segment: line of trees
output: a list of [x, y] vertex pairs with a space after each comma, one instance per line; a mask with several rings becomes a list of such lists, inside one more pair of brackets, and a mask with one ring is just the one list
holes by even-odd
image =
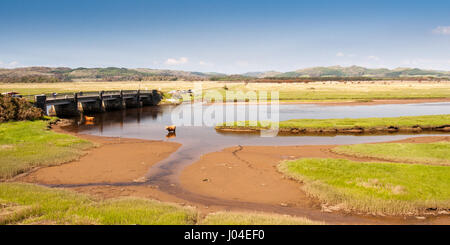
[[340, 82], [355, 81], [386, 81], [390, 80], [403, 81], [449, 81], [449, 78], [423, 77], [401, 77], [397, 78], [385, 77], [306, 77], [302, 78], [282, 77], [276, 77], [256, 78], [241, 76], [236, 75], [236, 76], [213, 77], [209, 80], [214, 81], [237, 81], [244, 82], [267, 83], [302, 83], [328, 81], [336, 81]]
[[[304, 83], [322, 81], [384, 81], [388, 80], [407, 81], [449, 81], [449, 78], [423, 77], [400, 77], [396, 78], [388, 77], [302, 77], [298, 78], [286, 77], [273, 77], [259, 78], [237, 75], [223, 76], [205, 77], [185, 76], [163, 75], [153, 75], [149, 76], [137, 75], [97, 75], [93, 77], [77, 77], [77, 79], [83, 79], [101, 81], [175, 81], [179, 80], [184, 81], [228, 81], [245, 82], [268, 83]], [[0, 75], [0, 83], [46, 83], [69, 82], [73, 81], [73, 78], [64, 74], [55, 74], [55, 76], [39, 75], [13, 76]]]
[[53, 83], [59, 82], [63, 81], [56, 77], [52, 76], [31, 75], [30, 75], [26, 76], [0, 76], [0, 82], [5, 83]]

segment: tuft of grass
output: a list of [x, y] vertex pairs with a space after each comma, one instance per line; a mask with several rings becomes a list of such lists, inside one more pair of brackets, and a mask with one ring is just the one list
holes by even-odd
[[215, 212], [207, 215], [205, 219], [200, 223], [203, 225], [322, 225], [325, 223], [310, 220], [305, 218], [289, 216], [290, 215], [270, 214], [257, 213], [237, 212]]
[[36, 211], [36, 207], [30, 206], [18, 205], [13, 203], [9, 203], [0, 199], [0, 225], [15, 223], [16, 222], [24, 219], [29, 216], [34, 215], [32, 214]]
[[0, 123], [0, 179], [5, 179], [26, 171], [34, 167], [41, 166], [47, 166], [59, 164], [76, 159], [83, 154], [85, 150], [93, 146], [91, 142], [69, 135], [56, 133], [47, 129], [47, 121], [39, 120], [37, 121], [25, 121]]
[[366, 144], [344, 145], [333, 148], [332, 151], [337, 153], [361, 157], [371, 157], [393, 161], [400, 161], [416, 163], [450, 165], [450, 142], [438, 142], [434, 143], [388, 143]]
[[7, 207], [12, 207], [8, 213], [2, 218], [0, 210], [0, 224], [103, 224], [107, 225], [114, 224], [135, 224], [158, 225], [169, 225], [196, 224], [197, 214], [193, 208], [183, 207], [173, 204], [169, 204], [147, 199], [131, 198], [125, 198], [106, 200], [97, 200], [90, 196], [76, 193], [72, 191], [59, 189], [52, 189], [36, 185], [19, 183], [0, 183], [0, 205]]
[[422, 213], [428, 209], [439, 210], [450, 210], [450, 168], [445, 166], [439, 166], [415, 164], [387, 163], [357, 162], [340, 159], [329, 159], [307, 158], [291, 161], [284, 161], [278, 167], [281, 172], [304, 183], [303, 188], [309, 195], [329, 205], [336, 205], [345, 210], [351, 210], [365, 213], [399, 215], [409, 215]]
[[[412, 116], [377, 118], [378, 117], [371, 118], [355, 118], [333, 119], [295, 119], [279, 122], [279, 128], [294, 128], [317, 129], [340, 129], [360, 127], [363, 128], [390, 127], [388, 126], [401, 127], [412, 127], [418, 125], [424, 127], [436, 127], [450, 124], [450, 114], [446, 114], [442, 115]], [[228, 127], [238, 127], [261, 128], [268, 127], [272, 123], [268, 121], [240, 121], [238, 122], [229, 122], [217, 125], [219, 128], [226, 125]]]

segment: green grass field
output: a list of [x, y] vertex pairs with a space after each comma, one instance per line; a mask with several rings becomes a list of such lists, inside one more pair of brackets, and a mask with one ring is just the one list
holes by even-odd
[[201, 224], [206, 225], [320, 225], [325, 223], [313, 221], [305, 218], [291, 217], [293, 216], [274, 214], [253, 213], [235, 212], [218, 212], [207, 215], [205, 219], [201, 221]]
[[19, 183], [0, 183], [0, 225], [9, 224], [42, 224], [46, 225], [53, 224], [76, 224], [117, 225], [121, 224], [162, 225], [286, 225], [316, 225], [325, 223], [312, 221], [305, 218], [274, 214], [238, 212], [220, 212], [207, 215], [205, 219], [199, 220], [198, 212], [193, 207], [185, 207], [174, 204], [139, 198], [122, 198], [101, 200], [85, 194], [80, 194], [70, 190], [48, 188], [31, 184]]
[[[233, 92], [240, 91], [244, 93], [255, 91], [263, 91], [267, 92], [270, 99], [270, 92], [275, 91], [279, 91], [279, 99], [282, 101], [340, 101], [345, 100], [368, 101], [376, 99], [407, 99], [430, 98], [450, 98], [450, 83], [446, 82], [442, 83], [422, 83], [406, 81], [389, 81], [387, 82], [359, 82], [338, 83], [328, 82], [296, 83], [233, 83], [231, 82], [223, 83], [222, 88], [213, 88], [225, 97], [226, 92]], [[244, 96], [238, 98], [239, 101], [244, 101]], [[227, 90], [222, 89], [226, 86]]]
[[288, 176], [303, 182], [305, 191], [310, 195], [330, 205], [338, 205], [343, 209], [359, 212], [379, 214], [401, 215], [418, 214], [423, 212], [429, 208], [446, 210], [450, 208], [450, 168], [443, 166], [439, 166], [415, 164], [359, 162], [339, 159], [323, 159], [313, 158], [311, 159], [303, 159], [282, 162], [279, 166], [279, 170]]
[[388, 143], [366, 144], [344, 145], [333, 148], [332, 151], [337, 153], [361, 157], [372, 157], [392, 161], [433, 164], [450, 165], [450, 142], [437, 142], [435, 143]]
[[[378, 99], [401, 99], [434, 98], [450, 98], [450, 82], [436, 82], [420, 83], [416, 81], [399, 81], [348, 83], [323, 82], [301, 83], [256, 83], [203, 81], [199, 82], [181, 81], [117, 81], [111, 82], [89, 81], [77, 81], [75, 82], [47, 83], [0, 83], [0, 92], [15, 91], [25, 94], [34, 94], [58, 92], [56, 93], [86, 91], [116, 90], [155, 89], [165, 92], [176, 89], [197, 89], [196, 84], [201, 84], [203, 90], [206, 97], [210, 97], [212, 91], [217, 92], [224, 99], [227, 92], [241, 92], [245, 93], [253, 91], [260, 92], [268, 92], [269, 99], [271, 91], [278, 91], [280, 101], [343, 101], [354, 100], [363, 102]], [[245, 97], [238, 95], [238, 101], [245, 101]]]
[[[387, 127], [391, 126], [400, 127], [412, 127], [418, 125], [426, 127], [441, 126], [450, 124], [450, 114], [443, 115], [412, 116], [380, 118], [354, 118], [334, 119], [295, 119], [279, 122], [279, 128], [294, 128], [317, 129], [338, 129], [360, 127], [364, 128]], [[257, 129], [270, 127], [271, 122], [267, 121], [240, 121], [236, 122], [228, 122], [225, 124], [220, 124], [216, 126], [220, 128], [225, 125], [227, 127], [240, 127], [253, 128]]]
[[0, 123], [0, 179], [6, 179], [35, 167], [40, 166], [46, 166], [64, 163], [75, 159], [85, 153], [83, 151], [93, 146], [93, 144], [85, 140], [69, 135], [57, 133], [46, 129], [49, 121], [41, 120], [35, 121], [24, 121]]
[[89, 196], [66, 190], [48, 188], [30, 184], [10, 183], [0, 183], [0, 206], [4, 206], [0, 211], [0, 224], [124, 224], [173, 225], [196, 224], [197, 214], [193, 208], [183, 207], [179, 206], [146, 199], [130, 198], [126, 198], [106, 200], [97, 200]]

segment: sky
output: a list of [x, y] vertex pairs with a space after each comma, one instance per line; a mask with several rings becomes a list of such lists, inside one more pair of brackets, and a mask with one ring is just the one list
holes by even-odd
[[188, 0], [184, 1], [170, 0], [160, 1], [146, 0], [0, 0], [0, 67], [9, 68], [30, 66], [75, 67], [116, 67], [169, 69], [208, 72], [241, 73], [251, 71], [291, 71], [307, 67], [340, 65], [345, 66], [356, 65], [374, 68], [414, 67], [427, 69], [450, 70], [450, 0], [415, 1], [353, 0], [328, 1], [252, 0]]

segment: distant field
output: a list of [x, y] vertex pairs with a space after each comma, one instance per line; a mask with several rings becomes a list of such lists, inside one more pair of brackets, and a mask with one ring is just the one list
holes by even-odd
[[446, 210], [450, 208], [450, 168], [446, 166], [437, 166], [417, 164], [358, 162], [340, 159], [326, 159], [312, 158], [281, 162], [278, 169], [287, 175], [304, 183], [303, 189], [310, 195], [330, 205], [336, 205], [340, 209], [369, 213], [399, 215], [418, 214], [430, 209], [442, 209]]
[[[215, 90], [224, 97], [226, 92], [230, 92], [241, 91], [245, 93], [251, 91], [279, 91], [279, 99], [283, 101], [339, 101], [346, 100], [369, 101], [375, 99], [403, 99], [426, 98], [450, 98], [450, 82], [410, 82], [390, 81], [341, 83], [333, 82], [289, 83], [253, 83], [231, 82], [215, 82], [209, 81], [203, 82], [173, 81], [119, 81], [117, 82], [76, 82], [54, 83], [0, 83], [0, 92], [11, 91], [15, 91], [25, 94], [34, 94], [55, 92], [59, 93], [66, 92], [89, 91], [112, 90], [157, 89], [164, 92], [176, 89], [192, 89], [196, 88], [193, 84], [201, 84], [204, 92]], [[245, 98], [238, 98], [242, 102]]]
[[339, 146], [332, 149], [333, 152], [361, 157], [374, 157], [380, 159], [395, 161], [403, 161], [417, 163], [437, 164], [446, 165], [450, 165], [450, 142], [437, 142], [435, 143], [387, 143], [367, 144], [345, 145]]
[[46, 166], [63, 163], [75, 159], [84, 153], [85, 149], [92, 147], [92, 143], [74, 136], [57, 133], [46, 129], [48, 121], [38, 120], [36, 121], [30, 121], [10, 122], [0, 123], [0, 179], [8, 178], [28, 170], [34, 167], [42, 166]]
[[[61, 93], [64, 92], [92, 91], [111, 90], [138, 90], [136, 89], [147, 90], [156, 89], [165, 92], [178, 89], [180, 90], [187, 89], [191, 89], [195, 86], [193, 82], [185, 82], [179, 81], [175, 82], [165, 81], [145, 81], [141, 82], [135, 81], [119, 81], [115, 82], [78, 82], [44, 83], [0, 83], [0, 92], [11, 91], [16, 91], [25, 94], [33, 94], [57, 92]], [[203, 89], [222, 88], [224, 84], [213, 82], [202, 82]]]
[[328, 82], [300, 83], [293, 84], [285, 83], [249, 83], [246, 85], [241, 84], [235, 85], [227, 85], [229, 90], [260, 91], [279, 91], [280, 100], [287, 101], [318, 101], [360, 100], [364, 101], [374, 99], [395, 99], [418, 98], [450, 98], [450, 82], [432, 83], [404, 82], [393, 81], [391, 82], [346, 82], [348, 83]]

